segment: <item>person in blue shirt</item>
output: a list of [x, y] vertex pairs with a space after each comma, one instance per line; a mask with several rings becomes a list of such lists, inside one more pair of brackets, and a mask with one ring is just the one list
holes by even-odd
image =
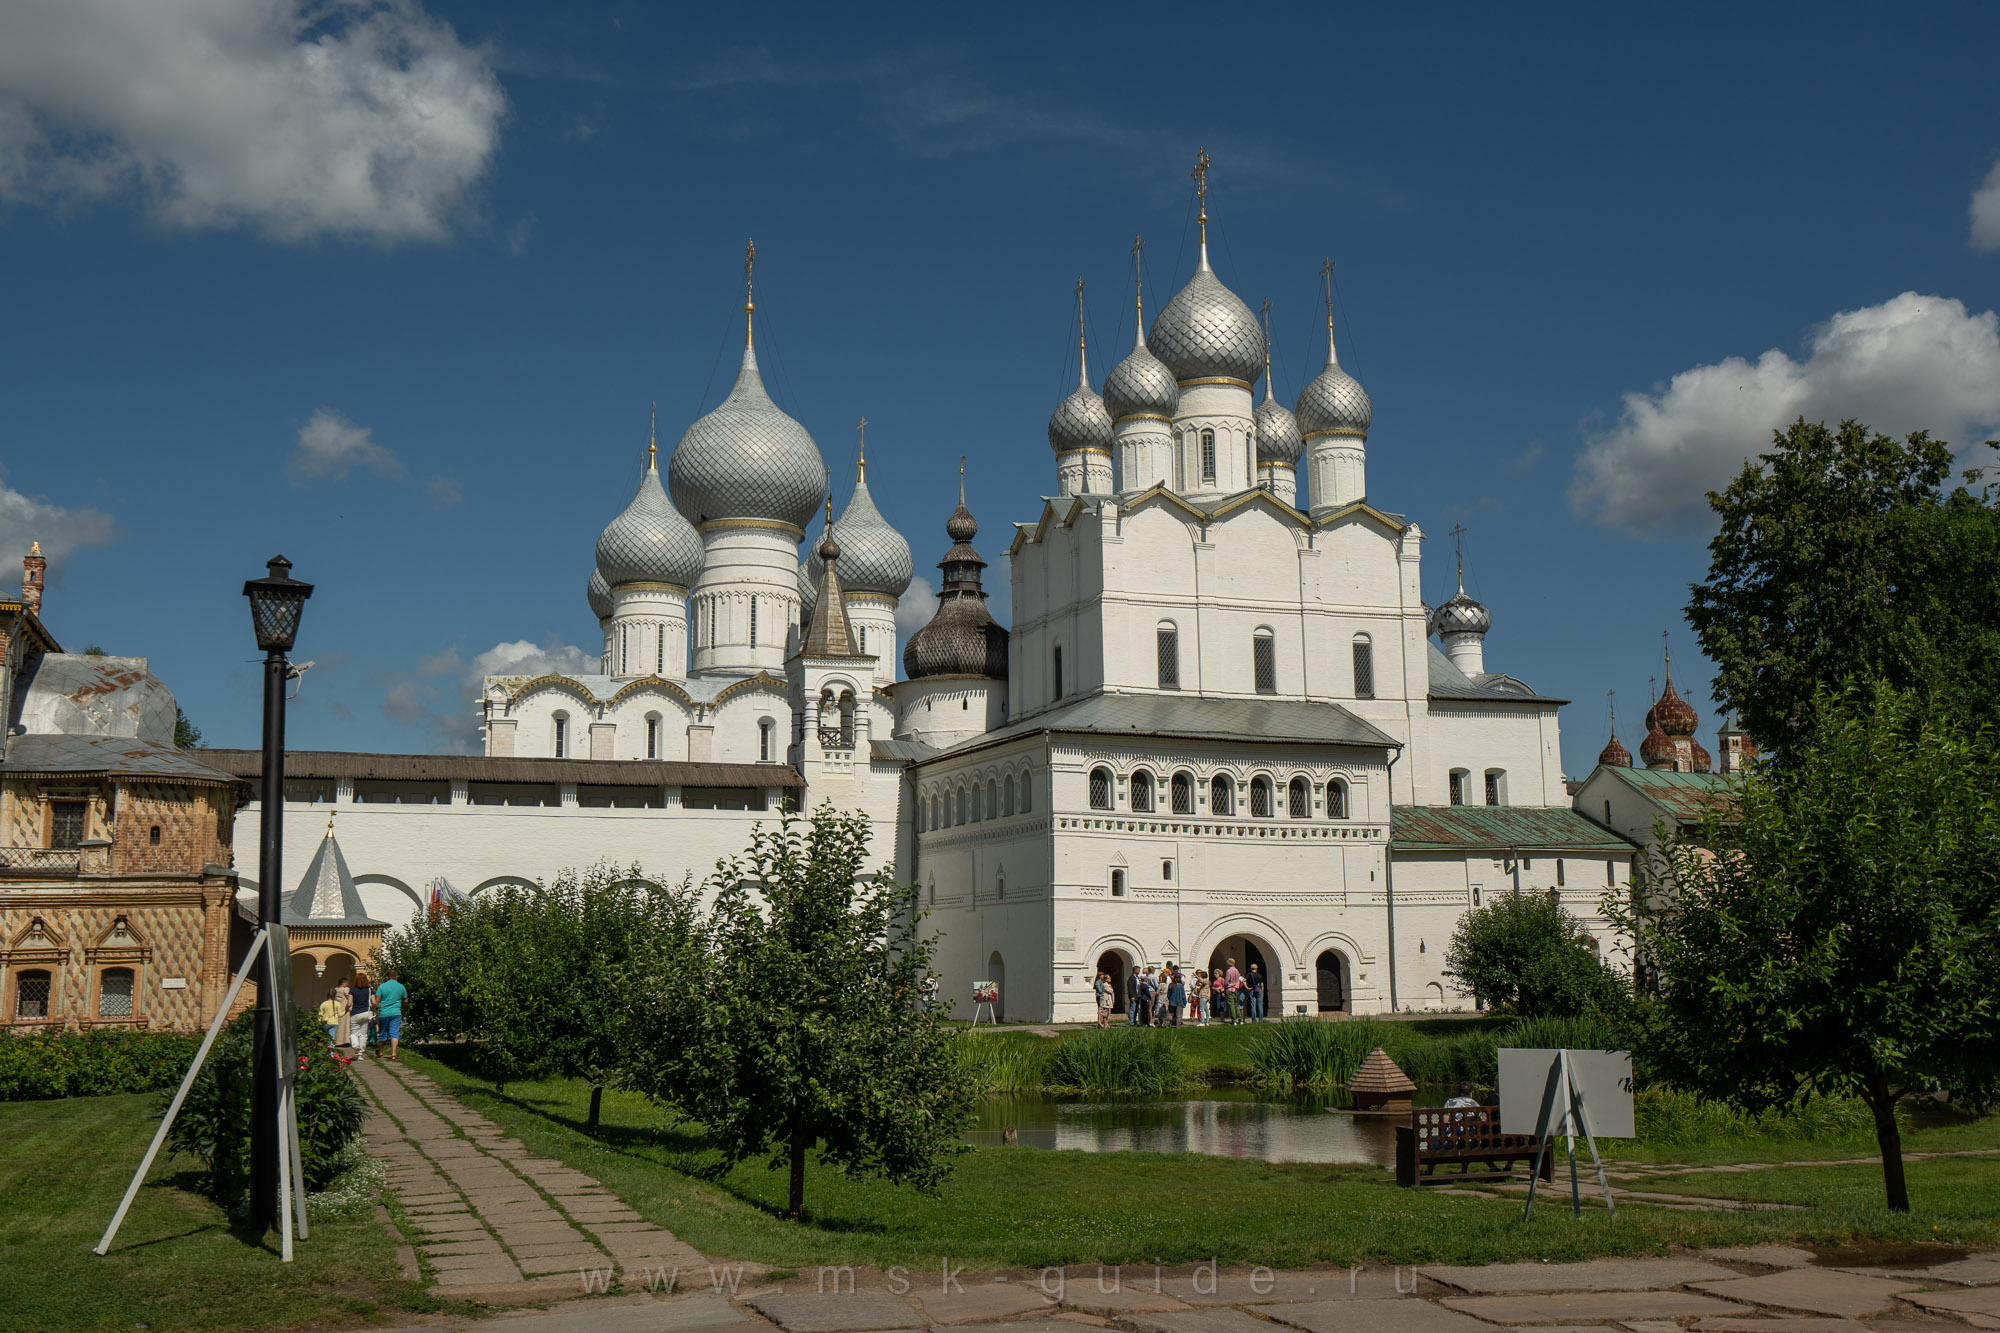
[[374, 1029], [377, 1045], [386, 1038], [389, 1045], [389, 1059], [399, 1060], [398, 1052], [403, 1004], [408, 994], [407, 988], [399, 981], [395, 970], [388, 970], [385, 979], [375, 988], [376, 1018]]
[[1177, 968], [1169, 972], [1170, 982], [1168, 989], [1168, 1024], [1177, 1028], [1181, 1025], [1181, 1013], [1187, 1002], [1185, 982]]

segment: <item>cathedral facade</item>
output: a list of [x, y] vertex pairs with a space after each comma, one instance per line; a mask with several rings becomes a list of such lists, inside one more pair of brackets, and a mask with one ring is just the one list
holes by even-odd
[[[1134, 964], [1259, 965], [1274, 1015], [1466, 1006], [1441, 969], [1457, 917], [1494, 891], [1550, 892], [1594, 924], [1599, 894], [1628, 882], [1633, 844], [1572, 812], [1560, 765], [1560, 704], [1483, 661], [1492, 614], [1462, 590], [1433, 609], [1422, 600], [1423, 531], [1366, 483], [1372, 401], [1338, 360], [1329, 317], [1324, 365], [1290, 409], [1273, 398], [1264, 330], [1208, 265], [1204, 212], [1200, 263], [1098, 389], [1080, 356], [1078, 385], [1050, 418], [1054, 491], [1005, 540], [1014, 624], [1003, 629], [987, 611], [978, 522], [963, 499], [945, 523], [940, 602], [934, 618], [899, 645], [895, 607], [914, 576], [911, 546], [878, 512], [861, 463], [844, 510], [833, 516], [828, 470], [811, 435], [764, 392], [747, 301], [744, 353], [732, 392], [681, 436], [662, 472], [653, 446], [634, 499], [600, 535], [587, 595], [603, 636], [597, 674], [488, 678], [480, 700], [487, 761], [580, 761], [633, 772], [647, 763], [784, 774], [761, 785], [774, 796], [865, 811], [877, 828], [876, 853], [917, 889], [946, 990], [966, 1011], [975, 982], [998, 982], [1009, 1020], [1087, 1019], [1098, 972], [1120, 986]], [[713, 860], [681, 866], [667, 824], [723, 817], [666, 790], [651, 868], [701, 877]], [[824, 505], [827, 533], [799, 559], [806, 526]]]

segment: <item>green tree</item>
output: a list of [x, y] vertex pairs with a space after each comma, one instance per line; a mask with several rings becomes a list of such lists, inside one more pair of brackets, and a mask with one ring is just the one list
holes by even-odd
[[1833, 429], [1801, 419], [1773, 436], [1773, 448], [1708, 500], [1719, 519], [1707, 578], [1693, 586], [1686, 613], [1707, 656], [1718, 665], [1713, 697], [1735, 710], [1747, 731], [1782, 763], [1812, 729], [1814, 691], [1856, 680], [1880, 680], [1902, 689], [1918, 684], [1992, 718], [2000, 702], [2000, 633], [1986, 613], [2000, 596], [2000, 514], [1983, 494], [1941, 490], [1951, 471], [1951, 450], [1922, 431], [1897, 441], [1850, 420]]
[[1615, 1011], [1624, 990], [1618, 977], [1590, 946], [1589, 930], [1552, 897], [1541, 893], [1505, 893], [1461, 916], [1446, 950], [1444, 975], [1452, 979], [1461, 992], [1526, 1016], [1569, 1016]]
[[1909, 1209], [1895, 1108], [1904, 1095], [1942, 1091], [1981, 1107], [2000, 1093], [2000, 992], [1992, 983], [2000, 949], [2000, 766], [1991, 729], [1970, 732], [1944, 707], [1888, 685], [1820, 695], [1819, 722], [1787, 766], [1754, 770], [1741, 784], [1731, 811], [1712, 811], [1697, 830], [1663, 843], [1643, 921], [1607, 897], [1606, 914], [1640, 939], [1640, 958], [1659, 982], [1642, 1043], [1656, 1072], [1677, 1084], [1758, 1111], [1791, 1103], [1806, 1092], [1858, 1094], [1872, 1110], [1890, 1209]]
[[176, 712], [174, 744], [179, 749], [196, 749], [205, 748], [201, 731], [177, 705]]
[[639, 961], [620, 990], [634, 1023], [626, 1076], [631, 1085], [702, 1123], [721, 1156], [718, 1172], [760, 1155], [790, 1172], [789, 1215], [802, 1218], [807, 1152], [848, 1172], [934, 1190], [946, 1177], [974, 1096], [940, 1012], [918, 1013], [917, 990], [930, 965], [931, 947], [920, 935], [914, 893], [887, 873], [862, 877], [869, 832], [867, 817], [825, 805], [807, 819], [788, 814], [776, 830], [759, 825], [745, 854], [718, 866], [719, 895], [701, 933], [706, 958], [697, 974], [670, 960]]

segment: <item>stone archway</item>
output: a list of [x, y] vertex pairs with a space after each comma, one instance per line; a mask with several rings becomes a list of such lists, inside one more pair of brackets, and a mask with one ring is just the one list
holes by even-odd
[[1122, 949], [1112, 948], [1104, 951], [1098, 956], [1092, 978], [1094, 983], [1096, 972], [1108, 975], [1113, 992], [1112, 1012], [1122, 1015], [1127, 1008], [1130, 972], [1133, 965], [1131, 957]]
[[1004, 959], [998, 950], [992, 952], [988, 960], [986, 980], [991, 981], [997, 989], [998, 998], [994, 1006], [995, 1017], [1004, 1020], [1007, 1012], [1007, 994]]
[[1317, 1010], [1321, 1013], [1347, 1013], [1351, 1006], [1350, 973], [1346, 957], [1336, 949], [1326, 949], [1317, 956], [1315, 963], [1317, 990]]
[[1236, 932], [1219, 939], [1209, 951], [1205, 965], [1211, 976], [1225, 974], [1231, 957], [1247, 980], [1250, 975], [1251, 964], [1256, 964], [1265, 986], [1265, 1013], [1269, 1018], [1284, 1014], [1282, 983], [1283, 975], [1282, 954], [1279, 948], [1254, 934]]

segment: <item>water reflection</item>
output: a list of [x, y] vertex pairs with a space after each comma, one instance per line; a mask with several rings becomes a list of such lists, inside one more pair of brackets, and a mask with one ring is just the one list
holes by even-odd
[[1333, 1099], [1267, 1100], [1243, 1090], [1210, 1089], [1190, 1098], [1166, 1100], [1081, 1100], [1029, 1095], [983, 1099], [976, 1127], [965, 1137], [980, 1146], [1000, 1146], [1004, 1127], [1015, 1125], [1022, 1145], [1095, 1152], [1134, 1151], [1207, 1154], [1281, 1162], [1365, 1163], [1393, 1167], [1395, 1118], [1329, 1113]]

